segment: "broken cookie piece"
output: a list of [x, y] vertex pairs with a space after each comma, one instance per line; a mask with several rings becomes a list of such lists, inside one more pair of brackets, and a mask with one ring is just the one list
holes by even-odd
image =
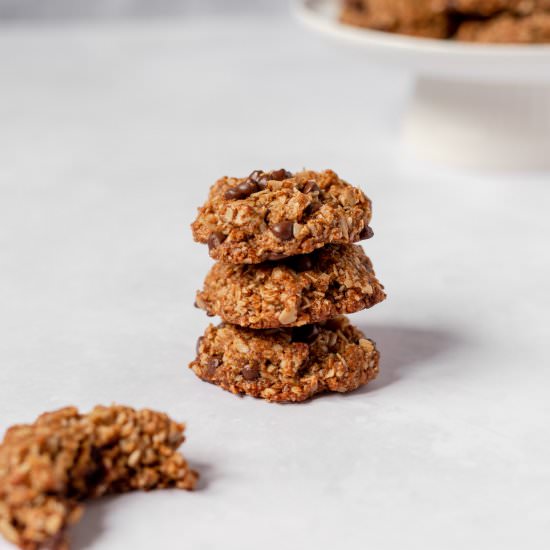
[[236, 394], [245, 394], [274, 402], [298, 402], [306, 400], [317, 394], [325, 392], [349, 392], [374, 379], [378, 375], [379, 354], [373, 341], [369, 340], [343, 316], [322, 323], [293, 328], [254, 330], [223, 323], [216, 327], [211, 324], [197, 344], [197, 357], [189, 366], [201, 378]]
[[176, 450], [184, 440], [184, 425], [173, 421], [167, 415], [146, 409], [140, 410], [117, 405], [109, 407], [97, 406], [88, 414], [80, 414], [76, 408], [69, 407], [41, 415], [33, 424], [13, 426], [9, 428], [0, 447], [0, 531], [9, 541], [25, 550], [64, 550], [68, 548], [66, 533], [67, 527], [79, 519], [82, 509], [81, 502], [85, 499], [134, 490], [148, 490], [164, 488], [194, 489], [198, 476]]

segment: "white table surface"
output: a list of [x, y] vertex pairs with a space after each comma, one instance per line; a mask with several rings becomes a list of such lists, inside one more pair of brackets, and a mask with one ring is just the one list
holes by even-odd
[[[548, 549], [550, 542], [550, 367], [548, 358], [550, 293], [549, 234], [550, 174], [458, 174], [403, 159], [397, 140], [398, 119], [410, 85], [407, 76], [367, 65], [360, 52], [324, 41], [283, 18], [199, 19], [2, 28], [0, 41], [0, 432], [14, 422], [29, 421], [41, 412], [74, 403], [85, 410], [97, 403], [115, 402], [161, 409], [189, 424], [184, 454], [203, 474], [199, 491], [125, 495], [93, 503], [73, 533], [74, 549], [322, 549]], [[189, 225], [209, 186], [219, 176], [282, 166], [292, 169], [333, 167], [345, 178], [363, 187], [374, 200], [376, 236], [365, 245], [389, 294], [387, 302], [352, 317], [378, 343], [382, 353], [381, 375], [375, 384], [349, 395], [323, 397], [302, 405], [276, 405], [232, 395], [198, 380], [186, 367], [208, 319], [191, 304], [210, 263], [206, 249], [192, 242]]]

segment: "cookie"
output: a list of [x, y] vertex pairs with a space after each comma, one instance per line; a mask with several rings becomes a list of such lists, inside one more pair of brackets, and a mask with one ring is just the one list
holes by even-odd
[[211, 258], [233, 264], [258, 263], [311, 252], [329, 243], [352, 243], [373, 236], [369, 224], [371, 217], [371, 203], [363, 192], [340, 179], [332, 170], [322, 172], [306, 171], [292, 174], [282, 169], [272, 172], [256, 171], [246, 178], [233, 178], [225, 177], [217, 181], [211, 189], [208, 200], [199, 210], [198, 216], [191, 226], [195, 241], [208, 244]]
[[340, 19], [343, 23], [375, 30], [431, 38], [448, 38], [450, 31], [450, 19], [446, 7], [447, 0], [346, 0], [343, 4]]
[[460, 14], [472, 16], [479, 18], [489, 17], [506, 12], [512, 15], [520, 16], [524, 16], [532, 14], [537, 11], [546, 10], [550, 10], [550, 0], [449, 0], [448, 5], [449, 11]]
[[518, 17], [508, 14], [504, 14], [482, 21], [466, 21], [460, 24], [455, 36], [457, 40], [482, 43], [550, 43], [550, 12], [539, 12], [523, 17]]
[[237, 265], [217, 262], [206, 277], [203, 290], [197, 293], [196, 304], [210, 315], [217, 315], [227, 322], [251, 328], [276, 328], [284, 326], [296, 326], [320, 322], [344, 313], [351, 313], [373, 306], [385, 298], [383, 287], [375, 277], [371, 261], [359, 245], [328, 245], [310, 254], [291, 257], [285, 260], [252, 265], [248, 264]]
[[163, 414], [145, 409], [138, 411], [124, 406], [98, 407], [87, 414], [80, 414], [76, 408], [70, 407], [42, 415], [33, 424], [14, 426], [8, 430], [0, 447], [0, 531], [10, 542], [26, 550], [35, 550], [46, 547], [56, 550], [68, 549], [66, 528], [80, 518], [82, 510], [81, 500], [139, 489], [146, 490], [171, 487], [190, 490], [195, 486], [197, 475], [176, 450], [184, 440], [184, 425], [173, 421]]
[[361, 332], [350, 324], [345, 317], [338, 317], [327, 322], [290, 329], [253, 330], [223, 323], [217, 326], [210, 325], [197, 344], [197, 357], [189, 366], [199, 378], [217, 385], [236, 394], [244, 394], [274, 402], [298, 402], [306, 400], [317, 394], [325, 392], [349, 392], [369, 382], [378, 375], [379, 355], [373, 342], [365, 338]]

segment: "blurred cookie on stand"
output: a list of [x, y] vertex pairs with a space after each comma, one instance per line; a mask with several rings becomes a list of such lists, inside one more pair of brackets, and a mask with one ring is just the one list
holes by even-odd
[[487, 43], [550, 43], [550, 0], [342, 0], [342, 5], [340, 18], [343, 23], [375, 30], [431, 38]]

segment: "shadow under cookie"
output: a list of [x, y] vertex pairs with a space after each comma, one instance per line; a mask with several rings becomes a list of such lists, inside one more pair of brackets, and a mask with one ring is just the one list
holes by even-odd
[[376, 391], [397, 382], [403, 378], [411, 375], [416, 371], [423, 368], [435, 358], [460, 345], [461, 339], [458, 335], [450, 333], [439, 327], [423, 327], [403, 325], [386, 325], [363, 323], [360, 329], [367, 331], [369, 335], [383, 351], [383, 356], [381, 362], [381, 373], [374, 384], [364, 390], [368, 392]]

